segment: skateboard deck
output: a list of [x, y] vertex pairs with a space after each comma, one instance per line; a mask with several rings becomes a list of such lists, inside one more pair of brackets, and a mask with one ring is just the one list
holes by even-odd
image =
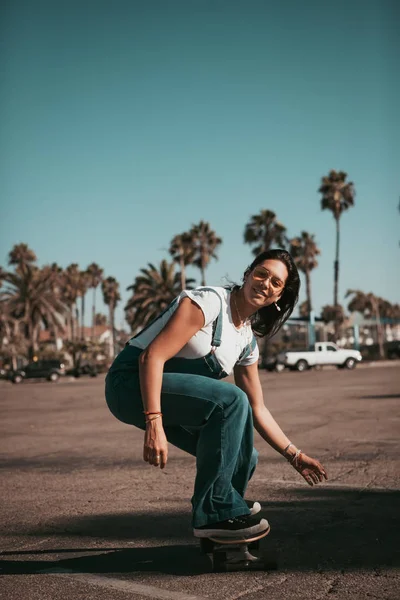
[[267, 536], [270, 530], [257, 537], [241, 540], [233, 540], [217, 538], [200, 538], [200, 545], [201, 552], [208, 555], [211, 561], [213, 572], [223, 572], [245, 570], [277, 570], [277, 563], [275, 555], [270, 552], [260, 551], [260, 541]]

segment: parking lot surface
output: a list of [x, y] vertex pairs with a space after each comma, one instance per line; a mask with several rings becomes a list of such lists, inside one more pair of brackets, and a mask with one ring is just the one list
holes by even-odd
[[267, 406], [290, 439], [308, 454], [321, 460], [329, 473], [328, 483], [310, 489], [292, 467], [257, 435], [255, 444], [260, 453], [259, 465], [249, 487], [247, 498], [260, 501], [272, 529], [263, 546], [278, 557], [277, 571], [211, 573], [207, 557], [202, 556], [190, 530], [190, 506], [196, 459], [171, 447], [169, 463], [163, 472], [142, 462], [142, 432], [120, 423], [109, 413], [104, 400], [104, 377], [79, 379], [65, 378], [56, 383], [29, 381], [16, 385], [0, 380], [1, 440], [1, 521], [0, 596], [11, 600], [82, 599], [108, 600], [156, 598], [176, 600], [263, 600], [344, 598], [349, 599], [374, 598], [399, 600], [399, 577], [400, 369], [386, 366], [351, 371], [325, 370], [304, 372], [260, 373]]

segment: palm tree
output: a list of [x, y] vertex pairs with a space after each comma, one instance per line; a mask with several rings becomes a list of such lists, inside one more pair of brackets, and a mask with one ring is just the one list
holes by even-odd
[[308, 300], [305, 300], [305, 301], [300, 304], [299, 304], [298, 308], [300, 317], [305, 319], [307, 318], [308, 320], [309, 316], [309, 305]]
[[[50, 285], [53, 292], [54, 296], [62, 301], [65, 308], [65, 316], [68, 311], [68, 307], [67, 303], [63, 302], [62, 296], [62, 292], [63, 270], [57, 263], [53, 263], [50, 265], [46, 265], [42, 268], [42, 272], [48, 276], [49, 285]], [[51, 325], [52, 332], [54, 337], [54, 342], [57, 349], [57, 342], [59, 329], [56, 323], [53, 321]], [[62, 333], [65, 333], [65, 326], [63, 326]]]
[[41, 326], [52, 326], [63, 328], [63, 315], [65, 311], [65, 306], [59, 297], [54, 292], [52, 284], [52, 274], [46, 269], [41, 270], [34, 265], [27, 263], [15, 272], [7, 272], [4, 277], [4, 285], [0, 292], [0, 308], [4, 307], [13, 318], [24, 323], [28, 345], [28, 353], [31, 360], [38, 350], [38, 337]]
[[311, 289], [310, 273], [318, 264], [316, 257], [321, 253], [317, 246], [313, 235], [303, 231], [300, 236], [289, 240], [290, 248], [290, 252], [298, 269], [305, 274], [306, 284], [307, 308], [308, 316], [309, 318], [312, 310]]
[[35, 253], [25, 243], [21, 243], [15, 245], [9, 253], [8, 258], [8, 264], [16, 267], [16, 271], [19, 272], [19, 271], [24, 272], [27, 266], [32, 264], [36, 262], [37, 258]]
[[97, 313], [95, 314], [94, 325], [97, 326], [102, 326], [107, 324], [107, 316], [101, 313]]
[[381, 319], [381, 313], [387, 309], [386, 303], [383, 299], [378, 297], [371, 293], [365, 293], [359, 290], [348, 290], [346, 293], [346, 297], [353, 296], [348, 306], [348, 310], [352, 312], [356, 311], [361, 313], [366, 316], [374, 313], [376, 321], [378, 342], [380, 357], [384, 359], [384, 334]]
[[193, 235], [189, 232], [185, 232], [175, 236], [172, 240], [170, 245], [169, 252], [175, 262], [179, 264], [180, 268], [181, 282], [181, 290], [186, 289], [186, 284], [185, 267], [188, 265], [193, 263], [194, 257], [194, 252], [195, 252]]
[[326, 305], [322, 307], [321, 313], [321, 317], [324, 323], [328, 324], [329, 323], [338, 323], [340, 324], [344, 322], [345, 317], [343, 307], [340, 305], [331, 306], [333, 305]]
[[281, 248], [285, 248], [287, 242], [285, 234], [286, 230], [285, 226], [276, 219], [276, 215], [273, 211], [267, 210], [261, 210], [259, 214], [253, 215], [245, 227], [244, 238], [245, 243], [255, 246], [252, 251], [256, 256], [262, 252], [268, 250], [273, 246], [277, 246]]
[[23, 357], [27, 352], [27, 346], [24, 334], [24, 323], [19, 319], [14, 318], [7, 301], [0, 301], [0, 352], [2, 357], [10, 360], [13, 370], [17, 370], [17, 361], [18, 357]]
[[3, 282], [5, 278], [6, 272], [0, 265], [0, 289], [1, 287]]
[[[137, 276], [133, 284], [126, 289], [132, 291], [132, 295], [125, 307], [126, 319], [130, 325], [133, 332], [145, 326], [162, 312], [180, 292], [181, 284], [181, 280], [179, 272], [175, 273], [175, 263], [164, 260], [161, 261], [159, 269], [154, 265], [148, 262], [148, 267], [140, 270], [141, 275]], [[186, 289], [192, 289], [193, 279], [187, 279], [186, 284]]]
[[78, 333], [79, 321], [79, 312], [76, 301], [80, 292], [81, 280], [80, 270], [78, 264], [72, 262], [64, 271], [62, 286], [62, 296], [69, 308], [70, 312], [71, 342], [76, 340], [74, 339], [79, 337]]
[[115, 309], [117, 305], [121, 298], [119, 291], [119, 284], [114, 277], [108, 277], [105, 279], [103, 279], [102, 284], [103, 299], [105, 304], [109, 307], [109, 317], [111, 332], [111, 337], [110, 350], [111, 358], [115, 355], [116, 351], [115, 346]]
[[91, 337], [94, 338], [94, 332], [96, 312], [96, 291], [98, 287], [102, 280], [103, 274], [103, 270], [96, 263], [92, 263], [87, 267], [88, 281], [88, 286], [93, 289], [92, 319], [92, 333]]
[[80, 336], [81, 340], [84, 340], [84, 328], [85, 306], [85, 296], [89, 286], [89, 279], [88, 275], [86, 271], [80, 271], [79, 277], [78, 290], [78, 295], [81, 299], [81, 329]]
[[331, 170], [328, 176], [322, 177], [322, 182], [318, 191], [322, 194], [321, 205], [322, 210], [327, 209], [332, 212], [336, 223], [336, 250], [334, 266], [334, 305], [338, 305], [338, 290], [339, 268], [340, 225], [340, 218], [343, 212], [354, 205], [355, 191], [353, 182], [346, 182], [347, 172]]
[[216, 252], [217, 247], [222, 244], [222, 239], [218, 237], [215, 232], [211, 229], [208, 222], [200, 221], [198, 225], [193, 225], [189, 233], [193, 240], [194, 250], [193, 264], [200, 269], [202, 278], [201, 286], [206, 286], [205, 275], [205, 270], [212, 258], [218, 259]]

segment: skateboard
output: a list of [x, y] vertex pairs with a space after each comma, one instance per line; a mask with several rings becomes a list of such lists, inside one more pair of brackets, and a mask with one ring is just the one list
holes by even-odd
[[260, 552], [260, 543], [263, 538], [267, 536], [270, 530], [268, 530], [265, 534], [257, 539], [232, 540], [219, 538], [215, 537], [211, 538], [200, 538], [200, 549], [203, 554], [207, 554], [211, 561], [213, 572], [221, 572], [253, 570], [277, 570], [277, 561], [275, 555], [270, 552]]

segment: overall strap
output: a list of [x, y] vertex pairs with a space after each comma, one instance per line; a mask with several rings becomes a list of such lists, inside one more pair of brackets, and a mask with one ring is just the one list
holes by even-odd
[[220, 310], [217, 318], [213, 323], [211, 346], [215, 348], [221, 346], [222, 332], [222, 302], [221, 297], [218, 292], [214, 289], [209, 287], [202, 287], [201, 290], [211, 291], [217, 295], [219, 299], [220, 303]]
[[177, 296], [160, 314], [149, 322], [143, 329], [128, 340], [125, 345], [129, 345], [130, 341], [134, 339], [140, 335], [153, 325], [156, 321], [162, 317], [178, 300]]
[[[220, 296], [217, 291], [212, 288], [207, 287], [203, 287], [202, 290], [210, 291], [214, 293], [218, 296], [220, 303], [220, 311], [217, 318], [213, 323], [213, 328], [211, 344], [212, 347], [218, 347], [221, 345], [222, 329], [222, 301]], [[178, 302], [178, 297], [176, 297], [157, 317], [150, 322], [139, 332], [134, 336], [128, 340], [127, 344], [145, 331], [150, 327], [169, 310], [172, 306]]]
[[238, 362], [248, 357], [254, 350], [257, 344], [255, 336], [253, 334], [251, 342], [244, 348], [240, 355], [238, 359]]

